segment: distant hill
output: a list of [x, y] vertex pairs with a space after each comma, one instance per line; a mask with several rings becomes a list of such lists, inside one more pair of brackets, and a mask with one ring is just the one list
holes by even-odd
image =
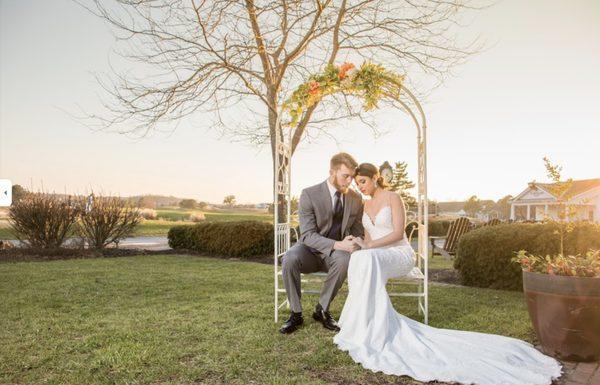
[[[150, 194], [146, 195], [140, 195], [124, 197], [120, 197], [124, 200], [131, 202], [135, 205], [139, 202], [141, 198], [145, 198], [153, 201], [156, 203], [156, 207], [171, 206], [178, 206], [180, 201], [181, 201], [185, 198], [174, 197], [176, 196], [171, 196], [155, 195]], [[65, 198], [73, 195], [66, 194], [54, 193], [54, 195], [60, 198]]]

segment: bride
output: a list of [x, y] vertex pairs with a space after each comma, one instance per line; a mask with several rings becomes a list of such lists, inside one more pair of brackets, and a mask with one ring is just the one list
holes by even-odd
[[488, 385], [534, 385], [549, 384], [561, 375], [561, 366], [556, 360], [543, 354], [525, 341], [498, 335], [430, 327], [397, 313], [394, 309], [385, 288], [388, 279], [407, 275], [415, 265], [415, 253], [405, 237], [405, 213], [403, 203], [399, 195], [385, 190], [385, 186], [376, 166], [364, 162], [356, 169], [355, 180], [361, 192], [373, 198], [365, 202], [362, 220], [365, 231], [365, 239], [353, 238], [362, 249], [352, 253], [348, 270], [348, 295], [339, 320], [340, 332], [334, 336], [334, 343], [364, 367], [373, 371], [393, 375], [406, 375], [420, 381], [438, 381]]

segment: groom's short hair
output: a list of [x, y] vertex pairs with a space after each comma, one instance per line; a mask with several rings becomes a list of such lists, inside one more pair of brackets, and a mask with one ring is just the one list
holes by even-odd
[[355, 170], [357, 168], [358, 164], [354, 158], [348, 153], [341, 152], [333, 156], [330, 161], [330, 169], [337, 170], [342, 164], [351, 169], [351, 170]]

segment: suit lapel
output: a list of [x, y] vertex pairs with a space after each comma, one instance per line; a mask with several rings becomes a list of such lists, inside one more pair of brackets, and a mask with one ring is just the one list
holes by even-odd
[[353, 199], [352, 200], [351, 195], [349, 192], [345, 194], [344, 201], [344, 209], [343, 216], [341, 232], [342, 230], [342, 237], [345, 233], [345, 232], [350, 214], [352, 209]]
[[321, 185], [322, 195], [324, 199], [321, 203], [325, 210], [325, 218], [327, 218], [326, 231], [329, 231], [332, 225], [333, 211], [331, 196], [329, 190], [326, 179]]

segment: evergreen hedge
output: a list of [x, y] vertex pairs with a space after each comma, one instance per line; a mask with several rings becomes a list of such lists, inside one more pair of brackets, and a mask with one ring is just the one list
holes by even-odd
[[[549, 223], [513, 223], [479, 228], [464, 234], [459, 241], [453, 266], [458, 270], [462, 285], [499, 289], [516, 290], [522, 290], [522, 274], [520, 265], [511, 262], [511, 258], [521, 249], [535, 255], [553, 255], [559, 253], [559, 236], [555, 233], [559, 226]], [[600, 223], [579, 222], [574, 224], [573, 231], [566, 234], [564, 245], [565, 254], [575, 255], [583, 254], [591, 249], [600, 249]]]

